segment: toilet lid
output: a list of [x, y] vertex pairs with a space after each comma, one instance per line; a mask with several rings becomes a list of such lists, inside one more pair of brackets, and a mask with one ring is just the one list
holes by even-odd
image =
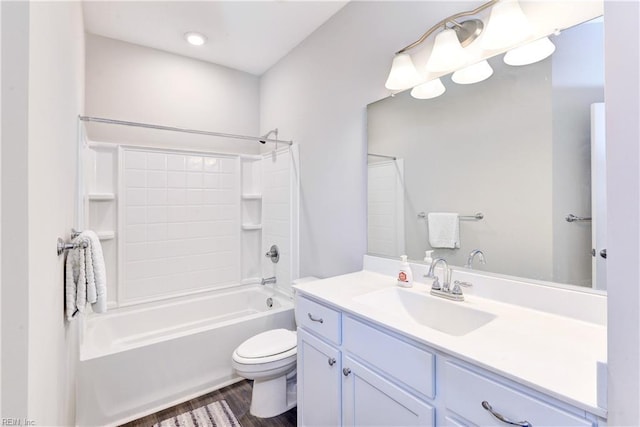
[[276, 329], [261, 333], [245, 341], [237, 348], [236, 353], [240, 356], [246, 358], [259, 358], [271, 356], [285, 352], [295, 348], [297, 344], [296, 335], [294, 331], [283, 329]]

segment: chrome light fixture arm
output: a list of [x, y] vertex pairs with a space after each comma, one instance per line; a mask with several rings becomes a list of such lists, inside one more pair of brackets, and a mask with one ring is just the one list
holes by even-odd
[[[462, 46], [465, 47], [478, 37], [483, 27], [482, 21], [478, 20], [473, 20], [465, 21], [462, 25], [456, 22], [457, 19], [469, 16], [476, 15], [497, 3], [500, 0], [491, 0], [475, 9], [468, 11], [459, 12], [440, 21], [425, 32], [419, 39], [396, 52], [396, 55], [404, 53], [414, 48], [422, 43], [439, 28], [442, 27], [446, 28], [447, 23], [451, 23], [456, 27], [459, 39]], [[466, 27], [464, 24], [471, 21], [473, 24]]]

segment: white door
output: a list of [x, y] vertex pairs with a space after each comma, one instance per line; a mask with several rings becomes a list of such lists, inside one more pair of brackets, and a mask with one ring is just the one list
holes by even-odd
[[435, 426], [434, 418], [435, 414], [434, 408], [411, 395], [392, 383], [382, 378], [348, 357], [344, 357], [343, 364], [343, 426]]
[[339, 350], [323, 342], [301, 329], [298, 329], [297, 365], [298, 417], [298, 426], [340, 426], [341, 396], [341, 363]]
[[606, 205], [606, 151], [605, 128], [605, 103], [596, 103], [591, 105], [591, 167], [592, 215], [592, 282], [595, 289], [606, 290], [606, 224], [607, 220]]

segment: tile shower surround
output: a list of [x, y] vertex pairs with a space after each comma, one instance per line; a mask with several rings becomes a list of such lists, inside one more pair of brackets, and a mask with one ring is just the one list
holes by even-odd
[[262, 238], [263, 248], [262, 254], [267, 252], [272, 244], [277, 244], [281, 253], [280, 261], [276, 264], [269, 262], [263, 263], [262, 276], [267, 277], [276, 276], [278, 280], [278, 287], [291, 293], [291, 261], [292, 257], [291, 250], [291, 186], [290, 155], [286, 153], [274, 157], [267, 155], [263, 161], [263, 210], [262, 214], [263, 234]]
[[240, 282], [240, 168], [238, 159], [204, 154], [188, 154], [151, 150], [125, 149], [123, 166], [124, 212], [124, 274], [123, 299], [131, 300], [204, 288], [209, 288]]

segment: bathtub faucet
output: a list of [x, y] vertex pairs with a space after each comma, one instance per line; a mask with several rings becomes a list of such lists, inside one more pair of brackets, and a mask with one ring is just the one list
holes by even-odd
[[274, 277], [267, 278], [263, 278], [261, 281], [261, 285], [271, 284], [275, 284], [276, 282], [276, 276], [272, 276]]

